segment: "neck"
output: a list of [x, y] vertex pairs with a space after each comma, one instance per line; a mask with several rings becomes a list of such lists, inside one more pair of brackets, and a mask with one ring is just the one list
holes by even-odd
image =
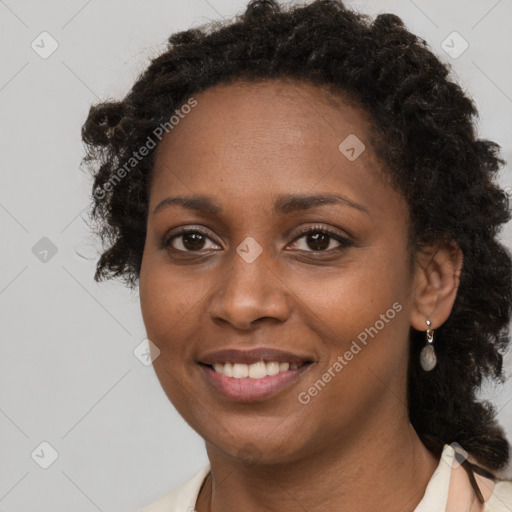
[[423, 444], [405, 416], [399, 427], [383, 432], [382, 423], [369, 431], [359, 432], [355, 439], [334, 440], [322, 450], [287, 463], [273, 464], [249, 464], [229, 457], [207, 442], [207, 450], [211, 465], [211, 472], [200, 493], [197, 505], [198, 512], [216, 512], [226, 510], [260, 510], [277, 511], [293, 509], [303, 509], [309, 512], [349, 511], [368, 512], [376, 510], [383, 512], [393, 511], [412, 512], [421, 500], [428, 482], [438, 464], [438, 460]]

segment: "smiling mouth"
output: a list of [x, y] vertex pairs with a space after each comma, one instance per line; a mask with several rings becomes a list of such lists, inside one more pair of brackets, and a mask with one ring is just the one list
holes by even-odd
[[316, 358], [311, 354], [298, 353], [276, 349], [272, 347], [259, 347], [248, 350], [241, 350], [237, 348], [227, 348], [199, 355], [197, 362], [202, 374], [209, 386], [216, 394], [235, 402], [260, 402], [271, 398], [290, 388], [307, 373], [309, 368], [315, 365]]
[[308, 362], [298, 363], [293, 363], [273, 361], [260, 361], [252, 364], [236, 363], [215, 363], [208, 366], [218, 373], [226, 377], [237, 379], [247, 378], [256, 379], [262, 379], [268, 376], [272, 376], [292, 370], [296, 370], [300, 367], [310, 363]]
[[270, 399], [296, 383], [312, 364], [312, 361], [306, 362], [294, 363], [271, 361], [260, 361], [252, 364], [236, 363], [229, 363], [198, 364], [202, 369], [207, 380], [213, 388], [225, 398], [238, 402], [259, 402]]

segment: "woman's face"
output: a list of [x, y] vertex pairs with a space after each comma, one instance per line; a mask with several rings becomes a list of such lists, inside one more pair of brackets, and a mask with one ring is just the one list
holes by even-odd
[[369, 125], [362, 113], [307, 83], [266, 82], [258, 84], [240, 83], [215, 87], [196, 95], [196, 105], [160, 143], [150, 195], [147, 234], [140, 278], [140, 298], [147, 336], [161, 350], [153, 365], [165, 392], [185, 420], [213, 447], [232, 457], [270, 461], [290, 461], [376, 431], [382, 421], [395, 422], [406, 415], [406, 377], [413, 281], [407, 246], [408, 209], [404, 199], [385, 182], [369, 140]]

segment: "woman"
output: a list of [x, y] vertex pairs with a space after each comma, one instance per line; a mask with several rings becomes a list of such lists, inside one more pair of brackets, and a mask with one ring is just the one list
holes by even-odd
[[381, 14], [373, 21], [333, 0], [322, 0], [283, 11], [275, 1], [255, 0], [236, 20], [173, 34], [166, 52], [154, 59], [123, 101], [93, 105], [82, 132], [89, 151], [86, 158], [94, 174], [93, 211], [98, 233], [108, 245], [98, 263], [96, 280], [120, 276], [132, 287], [139, 285], [142, 315], [154, 355], [154, 367], [166, 395], [188, 423], [204, 438], [209, 461], [193, 478], [143, 511], [305, 510], [409, 511], [512, 510], [512, 483], [496, 476], [508, 463], [509, 446], [489, 404], [474, 398], [483, 377], [502, 378], [502, 352], [507, 346], [512, 297], [511, 257], [495, 236], [510, 216], [506, 195], [493, 181], [500, 164], [497, 144], [475, 138], [473, 102], [447, 77], [448, 69], [392, 14]]

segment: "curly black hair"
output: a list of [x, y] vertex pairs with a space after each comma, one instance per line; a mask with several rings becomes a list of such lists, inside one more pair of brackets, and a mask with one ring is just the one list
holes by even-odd
[[333, 87], [355, 102], [370, 115], [376, 131], [370, 142], [392, 180], [409, 204], [413, 255], [422, 245], [455, 241], [464, 257], [458, 293], [449, 319], [436, 330], [435, 346], [439, 362], [432, 372], [424, 372], [419, 366], [419, 352], [424, 343], [424, 333], [411, 329], [408, 402], [411, 423], [422, 439], [448, 444], [456, 442], [473, 455], [480, 464], [492, 471], [504, 468], [509, 459], [509, 445], [495, 419], [495, 408], [476, 397], [484, 378], [503, 382], [502, 356], [508, 344], [512, 297], [512, 268], [510, 252], [498, 241], [499, 229], [511, 218], [507, 195], [494, 181], [502, 164], [497, 143], [477, 138], [475, 124], [477, 112], [473, 102], [449, 76], [449, 69], [429, 49], [425, 41], [409, 32], [398, 16], [384, 13], [373, 18], [353, 12], [337, 0], [317, 0], [306, 5], [284, 8], [272, 0], [252, 0], [243, 14], [225, 22], [214, 22], [171, 35], [166, 51], [152, 60], [122, 101], [105, 101], [92, 106], [81, 133], [87, 151], [83, 161], [93, 173], [94, 180], [90, 215], [105, 249], [97, 264], [95, 280], [120, 278], [133, 289], [138, 283], [147, 225], [148, 193], [157, 146], [149, 149], [147, 156], [134, 162], [134, 156], [166, 122], [197, 93], [215, 85], [237, 81], [292, 80]]

